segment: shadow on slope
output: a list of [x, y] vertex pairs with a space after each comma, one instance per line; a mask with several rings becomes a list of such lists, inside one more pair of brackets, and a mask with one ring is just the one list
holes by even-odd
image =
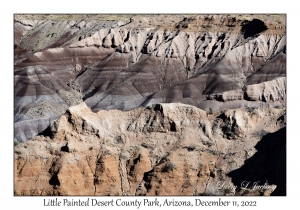
[[247, 39], [248, 37], [252, 37], [259, 34], [260, 33], [268, 29], [264, 22], [258, 19], [254, 19], [251, 21], [247, 21], [247, 20], [242, 23], [242, 28], [241, 32], [244, 34], [244, 38]]
[[276, 196], [286, 196], [286, 126], [276, 132], [267, 134], [259, 141], [255, 147], [257, 149], [257, 153], [247, 160], [242, 167], [227, 174], [231, 178], [234, 185], [239, 187], [243, 181], [251, 182], [248, 187], [252, 186], [254, 182], [258, 182], [258, 185], [263, 186], [266, 182], [277, 185], [277, 187], [271, 195]]

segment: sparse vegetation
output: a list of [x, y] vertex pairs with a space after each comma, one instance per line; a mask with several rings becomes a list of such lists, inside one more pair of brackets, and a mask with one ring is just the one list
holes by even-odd
[[230, 188], [224, 188], [224, 195], [233, 194], [234, 193], [233, 189], [229, 187]]
[[202, 140], [202, 144], [207, 146], [210, 147], [215, 144], [214, 142], [210, 141], [208, 141]]
[[213, 115], [214, 113], [212, 108], [210, 106], [209, 109], [208, 113], [209, 115]]
[[30, 196], [33, 196], [35, 191], [36, 190], [32, 189], [30, 191]]
[[163, 167], [162, 172], [167, 172], [176, 168], [176, 165], [172, 163], [168, 163]]
[[121, 153], [119, 157], [120, 157], [120, 159], [128, 160], [130, 157], [128, 153]]
[[14, 146], [17, 146], [19, 144], [18, 141], [14, 141]]
[[222, 152], [215, 150], [209, 150], [207, 151], [214, 155], [218, 155], [222, 154]]
[[257, 137], [261, 137], [260, 138], [266, 135], [268, 133], [264, 130], [259, 131], [257, 133]]
[[196, 147], [195, 145], [191, 145], [187, 147], [187, 150], [189, 151], [193, 151], [197, 148]]
[[19, 150], [15, 151], [16, 154], [21, 155], [22, 154], [21, 151], [17, 151]]
[[216, 169], [218, 170], [216, 171], [218, 176], [219, 176], [220, 180], [224, 180], [225, 178], [225, 174], [222, 168], [218, 168], [220, 169]]
[[124, 143], [123, 138], [122, 140], [122, 136], [118, 136], [117, 135], [116, 140], [118, 144]]
[[246, 109], [249, 113], [254, 111], [255, 107], [246, 107]]

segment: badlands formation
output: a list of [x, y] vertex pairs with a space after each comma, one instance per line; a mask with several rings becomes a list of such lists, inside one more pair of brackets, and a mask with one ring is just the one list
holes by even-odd
[[286, 38], [285, 15], [190, 15], [15, 15], [14, 26], [14, 139], [14, 195], [286, 195]]

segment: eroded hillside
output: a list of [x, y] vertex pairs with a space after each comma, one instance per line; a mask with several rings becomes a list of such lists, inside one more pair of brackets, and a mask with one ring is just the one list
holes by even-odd
[[94, 111], [115, 109], [128, 110], [163, 102], [169, 103], [178, 102], [195, 106], [207, 111], [211, 108], [215, 111], [244, 107], [258, 107], [262, 108], [275, 107], [285, 108], [286, 86], [286, 46], [285, 15], [110, 15], [16, 15], [14, 24], [15, 36], [15, 86], [15, 139], [21, 143], [45, 130], [52, 120], [56, 119], [64, 113], [68, 107], [78, 104], [83, 101]]
[[[141, 108], [126, 112], [116, 110], [93, 112], [83, 103], [79, 105], [69, 108], [65, 114], [57, 120], [53, 122], [45, 136], [38, 136], [26, 142], [15, 147], [15, 186], [15, 195], [22, 195], [271, 195], [285, 195], [286, 168], [285, 161], [285, 109], [235, 109], [213, 114], [209, 114], [204, 111], [193, 106], [174, 103], [170, 104], [156, 104], [151, 107]], [[260, 187], [266, 184], [266, 187], [253, 189], [254, 182], [259, 182]], [[243, 186], [244, 181], [251, 182], [247, 187]]]
[[266, 15], [193, 15], [28, 15], [14, 15], [14, 142], [14, 195], [286, 195], [286, 36], [285, 15], [270, 14]]

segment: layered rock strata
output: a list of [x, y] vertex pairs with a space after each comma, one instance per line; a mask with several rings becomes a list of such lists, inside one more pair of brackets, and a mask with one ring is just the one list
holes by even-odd
[[[196, 107], [177, 103], [167, 104], [157, 104], [144, 108], [138, 108], [130, 111], [110, 110], [102, 110], [94, 114], [83, 102], [78, 105], [70, 107], [62, 117], [52, 122], [48, 130], [43, 134], [16, 146], [14, 156], [14, 195], [191, 195], [285, 195], [286, 181], [285, 145], [286, 141], [286, 113], [284, 109], [276, 108], [243, 108], [211, 113], [206, 112]], [[246, 187], [245, 181], [250, 182]]]
[[14, 43], [15, 55], [14, 86], [15, 140], [23, 142], [44, 131], [52, 120], [59, 118], [68, 108], [83, 101], [94, 111], [115, 109], [128, 110], [164, 102], [169, 103], [178, 102], [195, 106], [207, 111], [211, 108], [214, 112], [245, 107], [267, 108], [276, 107], [285, 108], [286, 91], [286, 36], [284, 15], [119, 15], [98, 15], [84, 16], [52, 15], [48, 16], [36, 15], [16, 15], [14, 25]]

